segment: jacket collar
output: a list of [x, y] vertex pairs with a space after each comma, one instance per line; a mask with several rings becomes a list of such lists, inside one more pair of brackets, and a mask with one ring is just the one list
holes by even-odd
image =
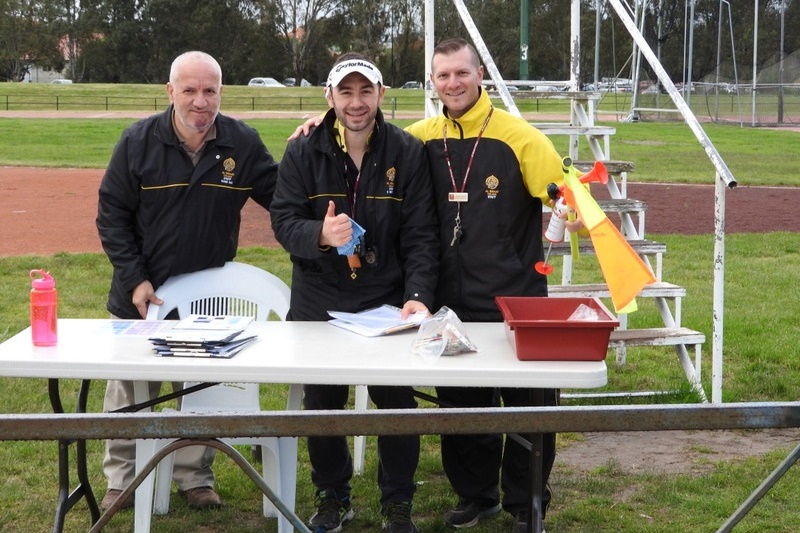
[[[324, 116], [322, 125], [316, 128], [311, 136], [315, 141], [324, 143], [323, 145], [334, 149], [341, 150], [339, 143], [337, 142], [335, 133], [336, 127], [336, 117], [334, 109], [329, 109]], [[370, 147], [375, 145], [378, 141], [385, 126], [385, 121], [381, 110], [379, 108], [376, 115], [376, 124], [370, 139]]]
[[[180, 141], [172, 123], [172, 115], [175, 107], [171, 104], [164, 112], [157, 117], [156, 135], [162, 142], [180, 147]], [[218, 113], [215, 119], [216, 137], [213, 141], [214, 144], [222, 146], [233, 146], [233, 141], [230, 128], [225, 128], [224, 123], [223, 116]]]
[[478, 101], [463, 115], [457, 119], [451, 118], [446, 107], [443, 109], [443, 113], [446, 118], [460, 125], [463, 131], [470, 131], [474, 129], [480, 129], [492, 105], [491, 101], [487, 92], [481, 87]]

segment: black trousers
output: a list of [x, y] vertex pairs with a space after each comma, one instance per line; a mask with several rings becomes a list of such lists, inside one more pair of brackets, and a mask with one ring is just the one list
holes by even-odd
[[[498, 484], [502, 486], [503, 495], [502, 502], [503, 509], [513, 514], [529, 509], [530, 498], [530, 458], [528, 450], [513, 439], [501, 434], [468, 434], [464, 435], [442, 435], [441, 440], [441, 451], [444, 470], [454, 490], [460, 499], [469, 500], [484, 506], [496, 505], [500, 500]], [[535, 406], [534, 389], [508, 388], [436, 387], [438, 398], [448, 406], [457, 407], [498, 407], [502, 405], [509, 407]], [[545, 488], [555, 460], [555, 433], [543, 434], [543, 509], [546, 509], [551, 495]], [[553, 389], [542, 389], [544, 401], [540, 404], [551, 407], [557, 404], [557, 391]], [[521, 434], [526, 438], [530, 439], [530, 434]]]
[[[415, 488], [414, 477], [419, 460], [420, 439], [418, 435], [402, 436], [378, 436], [378, 484], [381, 491], [381, 503], [411, 502]], [[349, 496], [353, 469], [352, 458], [346, 437], [342, 436], [308, 437], [307, 442], [312, 471], [312, 481], [318, 490], [334, 489], [339, 497]], [[349, 387], [338, 385], [304, 385], [303, 409], [312, 410], [344, 409], [348, 399]], [[417, 408], [416, 400], [411, 387], [368, 386], [369, 396], [379, 409], [402, 409]]]

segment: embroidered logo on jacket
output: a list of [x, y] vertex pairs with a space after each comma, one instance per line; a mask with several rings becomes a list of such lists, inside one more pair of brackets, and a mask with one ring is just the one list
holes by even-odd
[[390, 167], [386, 172], [386, 194], [389, 195], [393, 194], [395, 186], [396, 172], [395, 167]]
[[234, 159], [229, 157], [222, 162], [223, 170], [221, 174], [221, 183], [227, 185], [232, 185], [235, 175], [236, 163]]
[[488, 199], [492, 199], [496, 198], [499, 193], [499, 180], [496, 176], [492, 175], [485, 179], [486, 188], [485, 192]]

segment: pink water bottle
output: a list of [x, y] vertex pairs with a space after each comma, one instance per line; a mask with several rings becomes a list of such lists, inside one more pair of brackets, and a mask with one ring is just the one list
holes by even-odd
[[33, 345], [38, 346], [54, 346], [57, 342], [57, 292], [54, 279], [49, 273], [42, 270], [31, 270], [30, 275], [32, 288], [30, 295], [30, 316]]

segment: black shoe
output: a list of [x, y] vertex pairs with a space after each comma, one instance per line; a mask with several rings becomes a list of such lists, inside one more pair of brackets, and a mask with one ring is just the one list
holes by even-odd
[[472, 527], [476, 525], [480, 519], [496, 514], [502, 509], [500, 504], [482, 506], [468, 500], [461, 499], [456, 507], [446, 513], [444, 519], [446, 524], [451, 527], [459, 529]]
[[308, 521], [309, 528], [315, 533], [337, 533], [341, 531], [343, 524], [353, 519], [354, 515], [349, 496], [342, 498], [338, 497], [334, 489], [317, 491], [317, 510]]
[[389, 533], [419, 533], [413, 522], [411, 516], [411, 502], [402, 502], [396, 503], [390, 502], [382, 506], [381, 513], [384, 517], [383, 531]]

